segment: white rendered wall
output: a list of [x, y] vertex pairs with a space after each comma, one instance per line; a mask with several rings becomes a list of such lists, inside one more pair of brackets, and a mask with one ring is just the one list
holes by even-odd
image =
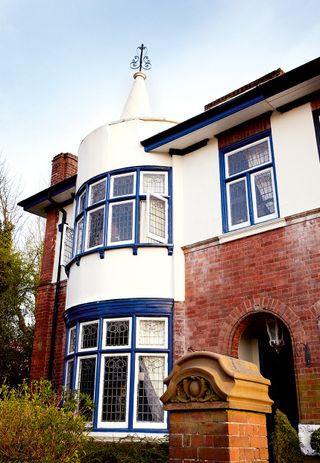
[[310, 105], [307, 104], [283, 114], [276, 113], [272, 114], [271, 123], [272, 137], [274, 149], [275, 161], [277, 180], [280, 215], [283, 217], [318, 208], [320, 204], [320, 170], [319, 155], [316, 142], [315, 129]]
[[[81, 257], [80, 266], [72, 265], [70, 271], [67, 293], [67, 308], [80, 304], [102, 300], [129, 298], [175, 298], [173, 271], [179, 261], [179, 289], [180, 299], [183, 295], [184, 281], [182, 251], [175, 256], [168, 256], [167, 248], [150, 248], [138, 248], [138, 255], [134, 256], [131, 248], [109, 250], [105, 252], [105, 258], [100, 260], [98, 252]], [[145, 152], [140, 141], [174, 124], [166, 121], [134, 119], [104, 126], [89, 134], [82, 142], [79, 149], [77, 189], [85, 182], [99, 174], [116, 169], [144, 165], [150, 165], [172, 167], [172, 158], [167, 154], [153, 154]]]
[[220, 183], [218, 144], [216, 138], [209, 142], [207, 146], [194, 152], [184, 156], [182, 174], [183, 178], [184, 198], [183, 214], [184, 218], [184, 230], [183, 245], [190, 244], [216, 236], [221, 234], [222, 230], [221, 204]]
[[132, 120], [119, 122], [103, 126], [97, 129], [86, 137], [82, 142], [79, 148], [78, 157], [78, 166], [77, 189], [85, 182], [96, 175], [115, 169], [141, 165], [148, 165], [171, 166], [171, 157], [167, 155], [146, 153], [140, 142], [140, 141], [149, 137], [174, 125], [174, 123], [162, 120], [149, 120], [136, 119]]
[[104, 259], [100, 259], [97, 252], [81, 258], [80, 266], [72, 265], [70, 273], [67, 294], [67, 308], [84, 303], [111, 299], [134, 298], [174, 298], [173, 283], [173, 257], [168, 255], [167, 248], [138, 248], [138, 255], [134, 256], [130, 248], [124, 248], [107, 251]]

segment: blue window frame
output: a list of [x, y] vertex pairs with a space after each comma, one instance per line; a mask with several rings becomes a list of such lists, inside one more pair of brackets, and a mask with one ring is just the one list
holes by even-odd
[[221, 185], [221, 189], [223, 220], [223, 231], [228, 232], [276, 218], [279, 216], [279, 212], [277, 196], [275, 168], [270, 132], [265, 132], [258, 136], [252, 137], [241, 142], [223, 149], [220, 152]]
[[320, 109], [313, 111], [313, 117], [315, 129], [315, 131], [317, 143], [319, 155], [319, 160], [320, 158]]
[[67, 390], [78, 390], [89, 395], [95, 403], [95, 411], [93, 419], [94, 430], [140, 432], [167, 432], [167, 417], [161, 406], [160, 397], [164, 392], [163, 380], [167, 376], [170, 357], [170, 341], [171, 318], [165, 315], [160, 314], [152, 316], [141, 313], [114, 317], [107, 316], [79, 322], [69, 328], [66, 346], [65, 376], [64, 383]]
[[76, 200], [76, 212], [73, 251], [73, 261], [85, 254], [99, 250], [101, 258], [106, 249], [117, 247], [132, 247], [135, 255], [139, 246], [167, 246], [169, 254], [172, 254], [172, 202], [171, 169], [154, 166], [144, 166], [132, 168], [115, 170], [101, 175], [90, 180], [79, 189]]

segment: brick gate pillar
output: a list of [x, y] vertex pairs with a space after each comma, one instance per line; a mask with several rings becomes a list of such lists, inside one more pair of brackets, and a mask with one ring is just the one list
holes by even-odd
[[165, 382], [168, 386], [167, 390], [161, 399], [164, 404], [164, 409], [170, 411], [170, 428], [169, 445], [170, 463], [207, 463], [248, 462], [264, 463], [268, 462], [268, 450], [266, 420], [266, 413], [271, 413], [272, 402], [268, 395], [269, 380], [262, 377], [257, 367], [252, 363], [218, 354], [207, 352], [195, 352], [182, 357], [175, 365], [172, 372]]

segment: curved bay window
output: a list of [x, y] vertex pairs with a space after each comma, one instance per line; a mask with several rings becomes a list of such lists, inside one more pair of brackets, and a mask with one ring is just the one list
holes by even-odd
[[172, 253], [171, 212], [171, 169], [155, 167], [138, 167], [127, 169], [122, 169], [102, 175], [81, 187], [77, 196], [76, 215], [73, 253], [74, 257], [97, 250], [101, 251], [109, 248], [120, 247], [132, 247], [136, 254], [138, 246], [166, 246], [170, 254]]
[[89, 395], [95, 404], [95, 411], [93, 419], [93, 427], [98, 430], [113, 431], [136, 431], [141, 430], [165, 432], [167, 428], [166, 415], [162, 408], [160, 398], [164, 391], [163, 379], [168, 375], [169, 343], [168, 337], [169, 329], [168, 317], [164, 316], [155, 317], [134, 315], [129, 317], [106, 318], [79, 323], [68, 330], [65, 376], [65, 386], [67, 390], [78, 390]]

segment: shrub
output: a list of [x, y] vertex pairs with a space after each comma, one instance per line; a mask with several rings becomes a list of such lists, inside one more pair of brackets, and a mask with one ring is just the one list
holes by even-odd
[[318, 453], [320, 453], [320, 428], [316, 429], [318, 430], [313, 431], [313, 432], [311, 435], [311, 441], [310, 441], [312, 449], [314, 450]]
[[297, 433], [290, 423], [286, 415], [279, 410], [276, 410], [275, 419], [275, 428], [273, 433], [272, 438], [274, 457], [275, 463], [303, 463], [304, 459], [303, 455], [300, 448], [299, 439]]
[[84, 433], [86, 424], [85, 418], [75, 411], [76, 400], [72, 396], [72, 400], [67, 400], [62, 406], [62, 395], [54, 392], [50, 382], [46, 381], [32, 382], [30, 386], [25, 382], [16, 389], [3, 385], [0, 389], [0, 462], [11, 462], [16, 461], [25, 463], [29, 462], [36, 463], [76, 463], [80, 462], [79, 456], [86, 441]]
[[151, 440], [149, 439], [126, 438], [116, 442], [106, 442], [88, 441], [85, 447], [85, 451], [81, 459], [81, 463], [168, 463], [168, 442], [162, 442], [156, 439]]

